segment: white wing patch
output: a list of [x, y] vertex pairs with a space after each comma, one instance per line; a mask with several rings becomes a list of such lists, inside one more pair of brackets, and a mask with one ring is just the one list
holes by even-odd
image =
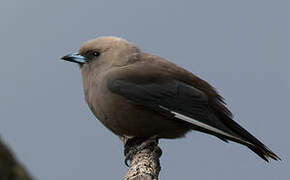
[[242, 141], [248, 144], [252, 144], [248, 142], [243, 140], [243, 139], [238, 138], [229, 134], [214, 127], [213, 127], [201, 122], [189, 117], [176, 112], [170, 110], [162, 106], [158, 106], [161, 108], [169, 111], [175, 115], [175, 117], [182, 120], [202, 128], [209, 130], [218, 134], [220, 134], [231, 138], [236, 139], [240, 141]]

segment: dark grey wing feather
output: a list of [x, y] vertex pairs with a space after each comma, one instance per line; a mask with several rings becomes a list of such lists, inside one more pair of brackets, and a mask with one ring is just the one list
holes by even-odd
[[[234, 133], [221, 122], [214, 114], [210, 109], [208, 105], [208, 96], [201, 91], [180, 81], [167, 82], [163, 83], [137, 84], [123, 80], [108, 80], [108, 88], [113, 92], [123, 96], [135, 103], [149, 108], [154, 111], [162, 113], [164, 115], [171, 116], [175, 116], [174, 112], [178, 113], [196, 120], [211, 127], [213, 127], [227, 133], [231, 134], [237, 138], [238, 138], [238, 135]], [[195, 129], [199, 130], [200, 126]]]
[[224, 141], [231, 140], [243, 144], [247, 146], [265, 160], [268, 161], [269, 157], [276, 160], [280, 159], [262, 143], [243, 128], [231, 119], [227, 112], [220, 111], [213, 108], [209, 105], [209, 98], [205, 93], [194, 87], [177, 80], [154, 83], [135, 83], [124, 80], [108, 80], [108, 89], [114, 93], [118, 94], [130, 100], [134, 103], [144, 106], [165, 116], [172, 117], [185, 121], [191, 124], [193, 129], [210, 134], [214, 135], [223, 140]]

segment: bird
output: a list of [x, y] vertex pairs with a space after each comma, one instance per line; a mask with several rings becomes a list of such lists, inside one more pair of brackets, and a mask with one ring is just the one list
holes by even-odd
[[231, 141], [241, 144], [247, 147], [267, 162], [271, 159], [276, 160], [282, 160], [259, 140], [233, 120], [233, 116], [230, 110], [226, 106], [225, 100], [217, 91], [214, 87], [189, 71], [165, 59], [158, 56], [143, 52], [140, 48], [128, 41], [122, 38], [111, 36], [103, 36], [90, 40], [86, 41], [80, 48], [78, 52], [68, 54], [60, 58], [78, 64], [81, 72], [83, 88], [86, 102], [94, 115], [106, 127], [115, 134], [121, 138], [130, 139], [134, 138], [157, 139], [174, 139], [184, 137], [185, 134], [193, 130], [212, 135], [226, 142]]

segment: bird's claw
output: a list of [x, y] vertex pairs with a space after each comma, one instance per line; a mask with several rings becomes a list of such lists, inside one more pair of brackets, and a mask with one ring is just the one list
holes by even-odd
[[133, 157], [136, 153], [149, 147], [153, 145], [154, 146], [158, 145], [158, 138], [156, 136], [152, 136], [152, 137], [146, 139], [134, 138], [126, 140], [125, 146], [124, 146], [125, 164], [128, 168], [129, 166], [128, 161], [131, 161]]

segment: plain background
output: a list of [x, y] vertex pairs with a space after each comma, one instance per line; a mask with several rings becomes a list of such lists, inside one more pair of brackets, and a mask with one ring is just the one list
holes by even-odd
[[193, 72], [213, 85], [225, 97], [229, 107], [235, 115], [235, 120], [251, 132], [281, 157], [283, 161], [266, 163], [243, 146], [233, 143], [226, 144], [214, 137], [195, 132], [189, 133], [186, 138], [175, 140], [161, 140], [163, 152], [161, 160], [162, 169], [160, 179], [172, 180], [177, 179], [227, 179], [246, 180], [250, 179], [277, 180], [288, 179], [290, 167], [288, 160], [290, 154], [289, 131], [290, 122], [289, 118], [290, 64], [289, 60], [290, 44], [290, 1], [248, 0], [238, 1], [234, 0], [160, 1], [156, 0], [136, 1], [131, 0], [113, 1], [108, 0], [98, 1], [77, 1], [1, 0], [0, 5], [0, 84], [0, 130], [2, 138], [12, 147], [18, 157], [25, 165], [36, 179], [46, 180], [113, 179], [122, 179], [127, 169], [124, 164], [123, 149], [119, 139], [105, 128], [94, 117], [85, 103], [79, 70], [75, 64], [62, 61], [58, 58], [66, 54], [77, 50], [84, 41], [102, 35], [111, 35], [123, 37], [137, 45], [144, 51], [161, 56]]

